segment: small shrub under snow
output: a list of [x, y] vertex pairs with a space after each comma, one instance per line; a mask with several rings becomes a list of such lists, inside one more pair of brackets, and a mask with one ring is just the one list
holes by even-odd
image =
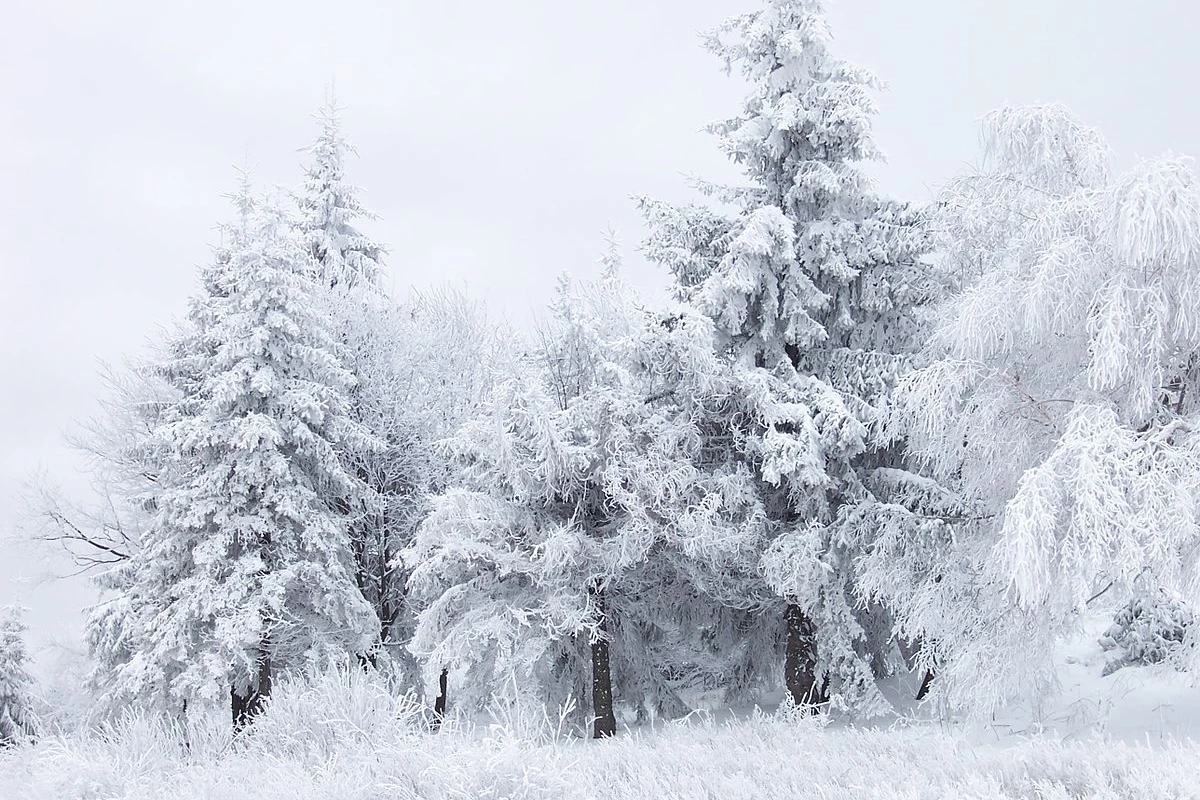
[[1186, 602], [1163, 591], [1159, 591], [1135, 597], [1118, 610], [1111, 626], [1100, 639], [1100, 645], [1111, 654], [1103, 674], [1108, 675], [1125, 666], [1153, 664], [1175, 659], [1182, 651], [1188, 630], [1195, 623], [1195, 614]]

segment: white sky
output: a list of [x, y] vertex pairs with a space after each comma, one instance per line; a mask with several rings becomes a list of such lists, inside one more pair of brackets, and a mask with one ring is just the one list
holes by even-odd
[[[62, 445], [62, 432], [96, 411], [98, 360], [118, 362], [183, 309], [234, 182], [233, 165], [250, 164], [258, 181], [294, 185], [325, 84], [335, 78], [347, 128], [361, 155], [349, 169], [381, 220], [372, 231], [392, 248], [391, 271], [397, 289], [448, 280], [466, 284], [495, 311], [519, 322], [546, 300], [558, 271], [591, 272], [610, 223], [625, 245], [627, 274], [644, 287], [662, 286], [663, 278], [635, 256], [642, 229], [629, 194], [688, 200], [682, 173], [720, 179], [733, 174], [701, 126], [734, 113], [741, 89], [699, 45], [698, 33], [732, 14], [756, 8], [756, 0], [396, 1], [228, 0], [45, 0], [10, 4], [0, 38], [0, 533], [16, 524], [20, 484], [40, 467], [71, 488], [84, 486], [77, 459]], [[889, 84], [875, 131], [890, 163], [876, 171], [884, 189], [918, 201], [975, 158], [976, 120], [1004, 103], [1063, 102], [1104, 133], [1124, 162], [1165, 151], [1196, 152], [1200, 116], [1193, 84], [1200, 71], [1200, 4], [1188, 0], [839, 0], [831, 12], [839, 54], [872, 68]], [[0, 543], [0, 604], [18, 599], [31, 609], [34, 647], [80, 637], [79, 608], [92, 598], [85, 581], [38, 583], [49, 571], [66, 569], [48, 556]]]

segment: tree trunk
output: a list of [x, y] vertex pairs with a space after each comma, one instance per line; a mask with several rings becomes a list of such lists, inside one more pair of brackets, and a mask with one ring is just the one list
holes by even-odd
[[439, 726], [444, 718], [447, 706], [448, 694], [448, 668], [444, 668], [439, 677], [439, 693], [435, 700], [434, 706], [435, 726]]
[[235, 686], [231, 687], [231, 707], [234, 732], [240, 731], [252, 722], [262, 712], [266, 698], [270, 695], [272, 683], [270, 657], [264, 651], [258, 663], [258, 673], [254, 680], [244, 691]]
[[615, 735], [616, 725], [613, 703], [610, 668], [609, 645], [607, 637], [607, 620], [603, 594], [599, 589], [591, 588], [590, 592], [594, 598], [599, 611], [600, 621], [598, 630], [591, 642], [593, 738], [599, 739]]
[[935, 672], [931, 669], [927, 670], [915, 698], [917, 700], [923, 700], [927, 695], [930, 687], [935, 677]]
[[817, 686], [816, 669], [817, 657], [815, 627], [812, 622], [799, 606], [789, 603], [784, 611], [787, 624], [787, 636], [785, 656], [785, 685], [796, 707], [824, 704], [828, 700], [823, 686]]

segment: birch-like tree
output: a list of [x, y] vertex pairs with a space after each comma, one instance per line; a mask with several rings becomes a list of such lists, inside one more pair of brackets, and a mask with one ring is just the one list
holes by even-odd
[[1054, 681], [1050, 666], [1055, 643], [1098, 595], [1117, 604], [1142, 590], [1174, 589], [1193, 602], [1199, 597], [1197, 504], [1200, 485], [1200, 437], [1196, 436], [1200, 329], [1200, 186], [1191, 160], [1169, 156], [1140, 163], [1122, 175], [1113, 175], [1111, 153], [1099, 134], [1057, 106], [1003, 109], [986, 117], [983, 128], [984, 154], [980, 169], [954, 180], [944, 191], [935, 221], [944, 270], [962, 289], [946, 306], [928, 345], [929, 363], [903, 378], [888, 428], [907, 443], [909, 455], [961, 506], [952, 534], [945, 528], [885, 548], [893, 571], [879, 586], [894, 598], [909, 631], [924, 638], [939, 671], [943, 701], [985, 713], [1011, 698], [1033, 699]]

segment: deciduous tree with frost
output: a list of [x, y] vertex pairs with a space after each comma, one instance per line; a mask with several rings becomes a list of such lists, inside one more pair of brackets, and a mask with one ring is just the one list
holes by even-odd
[[450, 466], [434, 445], [451, 434], [479, 404], [490, 383], [489, 373], [503, 360], [498, 329], [489, 323], [482, 308], [461, 292], [443, 288], [396, 301], [383, 289], [383, 257], [386, 250], [363, 233], [360, 225], [375, 219], [360, 199], [361, 191], [346, 179], [346, 159], [355, 152], [343, 134], [339, 107], [331, 100], [319, 111], [320, 135], [310, 148], [304, 186], [298, 198], [301, 233], [318, 268], [319, 298], [329, 317], [332, 333], [345, 350], [345, 364], [356, 378], [350, 393], [350, 416], [374, 435], [365, 448], [354, 439], [338, 443], [341, 462], [358, 478], [359, 495], [339, 499], [352, 520], [350, 531], [357, 585], [376, 611], [380, 624], [380, 647], [370, 655], [376, 665], [393, 673], [401, 685], [420, 685], [406, 648], [414, 623], [414, 611], [403, 590], [408, 574], [397, 554], [411, 543], [416, 527], [428, 511], [427, 496], [443, 488]]
[[202, 275], [202, 289], [189, 310], [187, 328], [171, 343], [170, 356], [157, 369], [178, 394], [178, 401], [162, 411], [150, 438], [165, 456], [148, 501], [155, 509], [140, 550], [111, 577], [119, 593], [91, 616], [90, 639], [106, 677], [110, 699], [127, 698], [174, 708], [191, 700], [231, 698], [235, 723], [254, 715], [277, 673], [323, 665], [366, 652], [378, 636], [378, 621], [354, 584], [347, 516], [331, 500], [354, 493], [356, 478], [345, 471], [337, 456], [337, 443], [356, 438], [368, 443], [371, 434], [347, 416], [353, 377], [346, 369], [314, 303], [311, 257], [284, 202], [256, 201], [245, 188], [238, 197], [240, 223], [227, 231], [227, 241]]
[[384, 448], [341, 447], [341, 460], [363, 483], [368, 491], [350, 503], [354, 516], [351, 532], [358, 586], [380, 616], [381, 647], [401, 684], [419, 687], [419, 678], [406, 646], [412, 635], [416, 610], [405, 589], [409, 573], [399, 554], [412, 543], [417, 527], [429, 512], [429, 497], [444, 490], [452, 473], [450, 461], [438, 445], [477, 411], [489, 391], [493, 373], [508, 360], [504, 340], [481, 308], [462, 293], [445, 288], [421, 294], [415, 293], [401, 304], [384, 297], [341, 296], [342, 312], [335, 316], [349, 323], [342, 329], [349, 355], [348, 364], [359, 380], [352, 394], [354, 417], [384, 443]]
[[938, 666], [944, 701], [984, 712], [1013, 697], [1032, 699], [1051, 684], [1050, 656], [1057, 638], [1070, 631], [1088, 602], [1102, 591], [1113, 603], [1142, 590], [1175, 589], [1194, 602], [1200, 595], [1200, 534], [1196, 513], [1200, 487], [1200, 436], [1197, 432], [1200, 353], [1200, 187], [1192, 161], [1170, 156], [1140, 163], [1122, 175], [1113, 175], [1111, 153], [1099, 134], [1057, 106], [997, 110], [983, 121], [984, 158], [979, 170], [954, 180], [943, 193], [935, 220], [944, 270], [962, 289], [947, 305], [928, 346], [929, 363], [905, 377], [898, 388], [887, 430], [906, 441], [910, 456], [962, 506], [952, 532], [944, 526], [886, 548], [892, 571], [885, 588], [902, 609], [905, 627], [924, 637]]
[[769, 520], [761, 542], [759, 571], [782, 599], [787, 627], [785, 682], [795, 703], [820, 701], [830, 694], [862, 714], [887, 707], [873, 680], [888, 669], [892, 633], [882, 609], [864, 601], [857, 589], [855, 559], [871, 547], [870, 534], [854, 522], [865, 505], [876, 505], [868, 473], [895, 460], [892, 450], [877, 448], [867, 436], [867, 424], [919, 335], [922, 309], [938, 294], [938, 285], [921, 261], [924, 243], [916, 210], [875, 194], [861, 164], [879, 156], [870, 134], [875, 77], [830, 53], [830, 37], [819, 0], [768, 0], [762, 10], [734, 18], [709, 37], [709, 48], [749, 81], [752, 87], [739, 116], [711, 127], [723, 149], [750, 179], [749, 187], [700, 186], [708, 195], [734, 209], [733, 214], [698, 206], [675, 208], [651, 201], [642, 202], [651, 228], [647, 253], [674, 273], [677, 295], [713, 318], [722, 354], [744, 374], [743, 389], [759, 392], [750, 404], [787, 411], [763, 414], [759, 431], [736, 442], [758, 473], [762, 503]]
[[123, 562], [140, 548], [140, 538], [151, 512], [142, 501], [155, 482], [161, 456], [153, 449], [150, 435], [162, 410], [175, 401], [176, 393], [155, 374], [153, 364], [163, 355], [158, 341], [145, 354], [118, 367], [105, 366], [101, 378], [109, 395], [100, 401], [101, 412], [68, 437], [68, 444], [81, 456], [90, 479], [93, 501], [85, 502], [66, 496], [60, 489], [40, 479], [33, 482], [22, 532], [32, 539], [61, 547], [82, 571], [101, 572]]

